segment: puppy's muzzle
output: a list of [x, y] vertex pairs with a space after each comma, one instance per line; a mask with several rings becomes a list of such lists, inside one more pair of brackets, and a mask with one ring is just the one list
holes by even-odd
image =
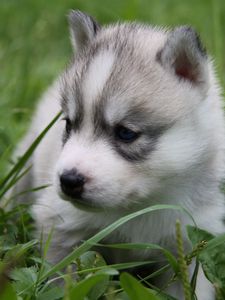
[[73, 170], [66, 171], [61, 175], [60, 176], [60, 182], [61, 188], [64, 194], [70, 197], [75, 198], [81, 198], [82, 193], [84, 188], [84, 185], [86, 181], [85, 177], [81, 174], [75, 169], [71, 169]]

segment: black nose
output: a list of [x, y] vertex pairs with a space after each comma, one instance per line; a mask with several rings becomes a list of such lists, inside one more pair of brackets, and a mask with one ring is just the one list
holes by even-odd
[[85, 182], [85, 177], [81, 174], [78, 173], [77, 170], [73, 169], [69, 171], [65, 171], [60, 177], [60, 182], [62, 191], [67, 195], [74, 198], [80, 198], [83, 191], [83, 189]]

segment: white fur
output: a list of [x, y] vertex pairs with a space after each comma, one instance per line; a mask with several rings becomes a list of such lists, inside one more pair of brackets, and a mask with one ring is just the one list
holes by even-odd
[[[98, 95], [101, 95], [102, 90], [105, 85], [106, 82], [109, 77], [111, 69], [112, 69], [115, 58], [113, 53], [110, 51], [101, 51], [95, 58], [91, 63], [87, 71], [87, 73], [84, 80], [82, 90], [84, 94], [84, 98], [87, 103], [86, 107], [90, 107], [90, 103], [92, 103]], [[98, 76], [95, 75], [98, 74]]]

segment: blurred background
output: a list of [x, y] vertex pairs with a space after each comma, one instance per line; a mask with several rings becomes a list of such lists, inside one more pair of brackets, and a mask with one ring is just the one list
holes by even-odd
[[0, 130], [0, 173], [6, 166], [10, 153], [27, 128], [38, 99], [45, 89], [63, 69], [68, 61], [72, 52], [69, 39], [68, 26], [66, 16], [69, 9], [79, 9], [87, 12], [103, 24], [117, 21], [136, 20], [162, 26], [174, 26], [184, 24], [190, 24], [196, 28], [208, 50], [208, 53], [214, 57], [217, 71], [220, 82], [225, 88], [225, 0], [219, 0], [107, 0], [0, 0]]

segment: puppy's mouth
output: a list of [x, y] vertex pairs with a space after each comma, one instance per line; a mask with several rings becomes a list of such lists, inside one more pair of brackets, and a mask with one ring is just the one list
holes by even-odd
[[78, 195], [80, 196], [76, 195], [71, 196], [66, 194], [60, 189], [59, 189], [58, 193], [60, 197], [61, 198], [66, 201], [68, 201], [72, 204], [77, 208], [81, 210], [90, 211], [101, 211], [104, 209], [102, 205], [91, 199], [87, 198], [84, 196]]

